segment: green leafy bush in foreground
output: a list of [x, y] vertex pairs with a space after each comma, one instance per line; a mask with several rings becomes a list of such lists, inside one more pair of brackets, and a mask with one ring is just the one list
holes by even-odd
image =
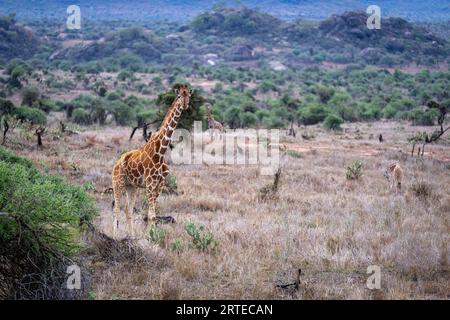
[[217, 242], [214, 238], [212, 233], [205, 230], [203, 226], [198, 227], [193, 223], [189, 223], [185, 225], [186, 232], [192, 237], [192, 243], [188, 246], [204, 251], [210, 250], [214, 250], [217, 246]]
[[[17, 297], [17, 285], [28, 274], [38, 274], [47, 279], [51, 279], [63, 260], [69, 259], [79, 252], [80, 242], [79, 234], [83, 224], [90, 222], [96, 213], [94, 203], [85, 192], [81, 186], [70, 186], [61, 177], [42, 175], [29, 160], [18, 157], [0, 146], [0, 255], [1, 259], [0, 270], [0, 298]], [[35, 283], [32, 288], [27, 288], [27, 294], [32, 294], [33, 290], [43, 290]], [[40, 295], [39, 298], [46, 298], [52, 295], [48, 293], [45, 297]]]

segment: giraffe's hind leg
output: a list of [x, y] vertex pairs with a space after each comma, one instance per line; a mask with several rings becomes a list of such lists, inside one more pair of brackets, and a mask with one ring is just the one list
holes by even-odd
[[123, 192], [124, 185], [116, 185], [113, 187], [114, 191], [114, 200], [113, 219], [113, 228], [112, 233], [114, 238], [115, 237], [117, 232], [118, 224], [118, 217], [120, 213], [120, 203]]
[[113, 194], [114, 198], [113, 215], [113, 225], [112, 232], [114, 238], [117, 232], [118, 224], [118, 217], [120, 213], [121, 199], [124, 192], [125, 186], [125, 175], [122, 169], [121, 164], [119, 164], [114, 167], [113, 172], [112, 178]]

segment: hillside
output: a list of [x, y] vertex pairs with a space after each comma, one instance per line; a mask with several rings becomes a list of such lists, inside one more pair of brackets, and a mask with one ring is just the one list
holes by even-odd
[[[361, 49], [360, 53], [369, 62], [376, 63], [380, 61], [384, 54], [405, 55], [413, 59], [425, 56], [440, 58], [445, 58], [449, 52], [449, 45], [447, 41], [436, 36], [424, 28], [415, 26], [411, 23], [401, 18], [391, 18], [383, 19], [381, 29], [377, 30], [371, 30], [366, 27], [366, 23], [368, 15], [361, 12], [349, 12], [342, 15], [335, 15], [320, 23], [319, 43], [325, 43], [325, 40], [330, 41], [326, 44], [336, 47], [342, 47], [342, 44], [351, 46], [358, 49]], [[375, 48], [379, 50], [372, 50]]]
[[149, 31], [141, 28], [129, 28], [110, 33], [100, 40], [79, 45], [61, 50], [53, 55], [51, 59], [66, 59], [79, 62], [101, 59], [113, 56], [117, 57], [126, 54], [134, 54], [146, 61], [154, 61], [160, 59], [161, 53], [167, 50], [162, 40]]
[[443, 63], [449, 55], [450, 49], [448, 41], [434, 34], [422, 26], [417, 25], [400, 18], [383, 19], [381, 30], [370, 30], [366, 28], [367, 14], [363, 12], [347, 12], [341, 15], [334, 15], [320, 23], [306, 20], [284, 21], [265, 13], [247, 8], [218, 8], [215, 10], [203, 13], [192, 19], [189, 24], [172, 29], [164, 30], [132, 27], [113, 31], [96, 40], [60, 50], [51, 57], [56, 60], [68, 60], [72, 62], [84, 62], [132, 54], [133, 58], [144, 62], [161, 63], [165, 65], [182, 63], [186, 65], [203, 64], [214, 54], [213, 63], [222, 62], [233, 65], [236, 61], [246, 61], [250, 60], [269, 62], [274, 59], [292, 67], [304, 64], [313, 64], [329, 61], [339, 63], [365, 63], [389, 67], [408, 64], [412, 62], [424, 65]]
[[[158, 0], [148, 1], [130, 0], [125, 2], [121, 0], [80, 0], [75, 2], [81, 7], [86, 20], [101, 21], [121, 21], [129, 20], [145, 22], [176, 21], [185, 23], [206, 10], [210, 10], [218, 5], [237, 8], [243, 6], [259, 10], [284, 20], [305, 19], [323, 20], [334, 14], [341, 14], [347, 11], [361, 10], [365, 11], [369, 5], [376, 4], [382, 8], [383, 17], [401, 17], [413, 21], [443, 22], [448, 20], [449, 7], [447, 1], [437, 0], [424, 1], [420, 0], [379, 0], [375, 3], [368, 0], [246, 0], [223, 0], [219, 1], [201, 0], [192, 1], [180, 0]], [[29, 21], [35, 21], [45, 19], [60, 19], [65, 10], [70, 3], [66, 1], [59, 1], [53, 0], [45, 1], [46, 10], [42, 10], [42, 1], [16, 0], [2, 0], [0, 4], [0, 12], [17, 12], [19, 18]]]
[[38, 51], [39, 46], [41, 43], [39, 39], [35, 35], [32, 29], [17, 22], [14, 15], [7, 16], [0, 16], [0, 62], [5, 62], [14, 58], [21, 58], [25, 59], [30, 58]]

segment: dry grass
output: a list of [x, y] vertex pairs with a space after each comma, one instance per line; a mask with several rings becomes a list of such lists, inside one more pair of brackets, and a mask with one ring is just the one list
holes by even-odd
[[[450, 298], [449, 252], [450, 166], [447, 159], [450, 152], [449, 145], [430, 145], [424, 159], [410, 158], [406, 137], [420, 128], [391, 123], [345, 125], [343, 134], [334, 135], [319, 128], [300, 129], [296, 139], [290, 138], [286, 145], [297, 154], [286, 158], [276, 201], [258, 201], [258, 190], [273, 182], [273, 177], [258, 175], [255, 167], [233, 166], [171, 165], [171, 172], [176, 176], [179, 194], [161, 195], [159, 201], [161, 214], [174, 216], [178, 223], [162, 226], [166, 235], [163, 241], [155, 243], [140, 239], [129, 242], [134, 254], [121, 259], [98, 253], [98, 243], [88, 239], [86, 244], [94, 249], [89, 254], [93, 296], [98, 299], [133, 298], [168, 299], [203, 299], [207, 298], [242, 299], [403, 299]], [[125, 138], [130, 132], [119, 127], [86, 132], [52, 141], [48, 135], [43, 139], [47, 149], [40, 151], [31, 148], [35, 140], [23, 139], [26, 135], [17, 130], [10, 137], [8, 146], [55, 173], [59, 173], [78, 183], [92, 182], [98, 191], [110, 187], [110, 171], [120, 154], [141, 144], [136, 138], [132, 143], [117, 138], [120, 131]], [[189, 237], [183, 228], [188, 221], [203, 226], [213, 234], [218, 243], [217, 250], [206, 252], [189, 248]], [[391, 161], [400, 161], [405, 173], [403, 194], [393, 195], [383, 174], [384, 166]], [[112, 221], [111, 196], [94, 193], [102, 212], [96, 227], [109, 235]], [[366, 289], [366, 268], [374, 263], [382, 267], [381, 290]], [[363, 176], [357, 180], [347, 181], [345, 168], [353, 159], [362, 161]], [[294, 282], [299, 268], [303, 271], [299, 290], [276, 288], [277, 284]], [[136, 207], [135, 222], [143, 229], [142, 217], [146, 214], [145, 201], [142, 197]], [[119, 237], [126, 237], [124, 214], [120, 216]], [[386, 142], [380, 144], [376, 138], [381, 131]], [[80, 174], [74, 176], [72, 164], [76, 164]], [[182, 244], [177, 250], [172, 249], [175, 242]], [[124, 243], [120, 250], [126, 250]]]

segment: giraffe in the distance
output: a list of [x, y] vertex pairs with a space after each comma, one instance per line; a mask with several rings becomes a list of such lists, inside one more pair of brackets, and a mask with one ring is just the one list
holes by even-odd
[[208, 128], [212, 130], [219, 130], [220, 132], [224, 132], [224, 130], [223, 125], [219, 122], [215, 120], [212, 114], [211, 107], [210, 108], [208, 105], [207, 110]]
[[112, 179], [114, 198], [113, 236], [117, 235], [116, 234], [120, 209], [120, 202], [125, 190], [127, 198], [125, 209], [126, 218], [130, 235], [133, 236], [133, 226], [132, 215], [135, 202], [139, 188], [145, 188], [149, 206], [148, 211], [148, 225], [156, 222], [156, 201], [164, 185], [165, 179], [169, 173], [169, 169], [167, 164], [164, 160], [164, 156], [170, 143], [174, 131], [183, 112], [189, 108], [189, 104], [192, 91], [186, 86], [182, 86], [175, 90], [176, 96], [164, 119], [158, 132], [152, 135], [148, 142], [141, 148], [123, 154], [114, 167], [112, 174]]

